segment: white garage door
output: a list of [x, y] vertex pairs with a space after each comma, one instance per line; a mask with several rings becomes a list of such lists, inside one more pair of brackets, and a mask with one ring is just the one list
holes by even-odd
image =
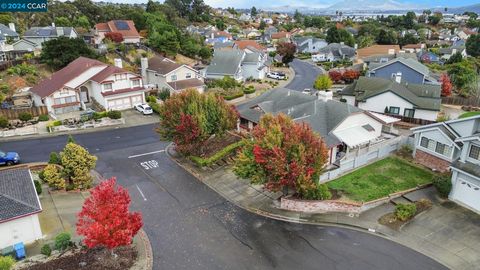
[[459, 178], [456, 185], [455, 195], [455, 199], [472, 208], [476, 210], [480, 210], [480, 187], [474, 185], [469, 182]]
[[139, 96], [125, 97], [127, 98], [112, 99], [108, 101], [108, 109], [111, 110], [123, 110], [132, 108], [134, 104], [139, 103], [141, 103], [142, 99], [141, 95], [137, 95]]

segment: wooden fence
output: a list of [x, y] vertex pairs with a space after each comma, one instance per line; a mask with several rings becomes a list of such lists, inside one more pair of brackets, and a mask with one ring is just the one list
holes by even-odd
[[23, 113], [28, 113], [33, 114], [31, 115], [35, 117], [37, 116], [49, 114], [46, 106], [38, 106], [40, 107], [35, 107], [19, 109], [0, 109], [0, 115], [5, 117], [11, 120], [16, 119], [18, 119], [20, 114]]
[[413, 124], [418, 125], [426, 125], [434, 123], [436, 123], [436, 121], [432, 121], [423, 119], [407, 117], [401, 115], [391, 114], [386, 114], [386, 115], [399, 119], [404, 122]]
[[456, 105], [463, 106], [474, 106], [479, 107], [480, 105], [480, 96], [476, 97], [465, 98], [463, 97], [456, 96], [454, 97], [442, 97], [442, 104]]

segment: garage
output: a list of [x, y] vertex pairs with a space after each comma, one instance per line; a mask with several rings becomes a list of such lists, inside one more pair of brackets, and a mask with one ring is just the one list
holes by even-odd
[[137, 96], [122, 97], [124, 98], [109, 99], [107, 102], [108, 108], [106, 109], [113, 110], [123, 110], [133, 108], [134, 104], [141, 103], [142, 101], [142, 95], [135, 95]]
[[455, 197], [454, 199], [463, 204], [473, 209], [480, 210], [480, 187], [473, 184], [461, 178], [458, 178], [455, 189]]

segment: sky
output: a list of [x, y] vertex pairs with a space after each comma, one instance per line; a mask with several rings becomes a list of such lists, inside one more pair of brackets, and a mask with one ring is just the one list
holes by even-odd
[[[213, 7], [226, 7], [245, 8], [249, 8], [255, 6], [260, 8], [265, 7], [275, 7], [288, 5], [293, 6], [324, 7], [326, 7], [341, 1], [342, 0], [264, 0], [260, 1], [256, 0], [203, 0], [209, 5]], [[413, 4], [414, 3], [422, 7], [445, 7], [443, 6], [452, 7], [465, 6], [480, 3], [480, 0], [395, 0], [396, 2]], [[103, 0], [103, 1], [127, 3], [144, 3], [149, 0]], [[102, 0], [93, 0], [97, 2]]]

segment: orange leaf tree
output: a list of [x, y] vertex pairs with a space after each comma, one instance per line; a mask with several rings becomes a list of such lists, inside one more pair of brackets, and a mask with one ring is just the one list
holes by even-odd
[[452, 93], [452, 89], [453, 87], [449, 77], [448, 74], [443, 73], [441, 76], [440, 80], [441, 84], [441, 96], [447, 97], [451, 95]]
[[91, 196], [86, 199], [81, 211], [78, 215], [77, 228], [77, 233], [84, 236], [84, 242], [87, 247], [92, 248], [98, 246], [103, 246], [112, 249], [118, 246], [128, 245], [132, 243], [133, 238], [142, 226], [142, 218], [140, 213], [129, 211], [130, 197], [127, 190], [120, 186], [116, 186], [116, 180], [113, 176], [111, 179], [106, 180], [101, 183], [90, 192]]

